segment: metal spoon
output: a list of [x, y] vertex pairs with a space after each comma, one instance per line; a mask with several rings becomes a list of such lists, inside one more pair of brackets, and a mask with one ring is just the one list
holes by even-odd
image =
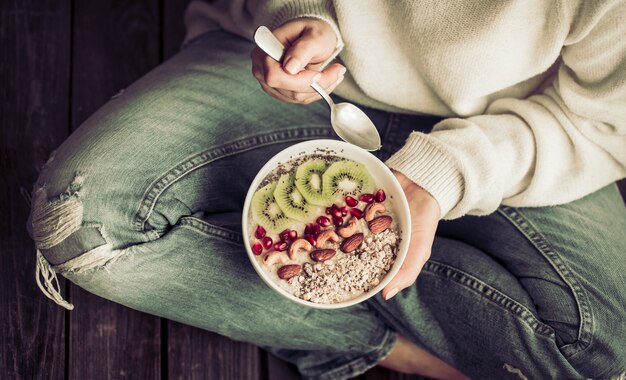
[[[381, 141], [379, 133], [373, 123], [369, 118], [362, 110], [350, 103], [342, 103], [336, 104], [320, 85], [316, 81], [310, 85], [315, 91], [319, 93], [328, 104], [331, 111], [331, 125], [338, 136], [345, 141], [369, 151], [379, 150], [381, 146]], [[256, 31], [254, 35], [254, 39], [258, 47], [275, 60], [280, 62], [285, 51], [285, 47], [281, 43], [266, 26], [260, 26]]]

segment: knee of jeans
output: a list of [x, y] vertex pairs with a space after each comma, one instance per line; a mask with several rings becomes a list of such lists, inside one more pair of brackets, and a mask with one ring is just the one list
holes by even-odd
[[39, 186], [34, 191], [32, 200], [29, 230], [37, 248], [52, 265], [61, 264], [97, 247], [108, 245], [103, 226], [95, 223], [85, 223], [83, 219], [84, 209], [82, 199], [82, 188], [85, 177], [78, 172], [62, 193], [49, 196], [48, 191], [48, 186]]
[[34, 189], [31, 201], [31, 211], [27, 225], [29, 232], [35, 243], [37, 254], [36, 281], [43, 294], [58, 304], [69, 309], [74, 307], [62, 299], [56, 273], [74, 272], [78, 273], [97, 268], [121, 257], [126, 250], [122, 249], [114, 249], [102, 224], [84, 221], [84, 207], [82, 199], [82, 190], [85, 177], [81, 173], [77, 173], [61, 194], [48, 194], [49, 187], [45, 185], [38, 186]]

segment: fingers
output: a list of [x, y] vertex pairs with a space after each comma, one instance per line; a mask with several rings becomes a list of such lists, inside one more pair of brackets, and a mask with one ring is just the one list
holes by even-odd
[[[261, 86], [266, 93], [275, 98], [285, 102], [303, 104], [309, 104], [316, 101], [320, 100], [321, 96], [316, 92], [304, 92], [298, 93], [289, 91], [279, 90], [268, 86], [261, 81], [259, 81]], [[332, 93], [337, 86], [342, 82], [344, 78], [342, 74], [334, 83], [329, 86], [323, 87], [328, 94]]]
[[337, 43], [337, 36], [327, 23], [314, 19], [298, 19], [286, 23], [273, 31], [274, 35], [287, 47], [281, 63], [277, 62], [263, 52], [258, 47], [251, 52], [252, 64], [252, 73], [259, 82], [264, 91], [276, 98], [291, 103], [307, 104], [322, 98], [309, 86], [316, 81], [329, 93], [333, 91], [343, 78], [346, 68], [339, 64], [333, 64], [320, 72], [306, 68], [323, 62], [330, 57]]
[[333, 52], [337, 42], [337, 37], [327, 24], [318, 20], [298, 20], [285, 24], [273, 31], [275, 35], [287, 48], [283, 60], [283, 68], [290, 74], [295, 75], [309, 65], [313, 65], [325, 61]]
[[292, 75], [284, 71], [278, 62], [267, 56], [263, 57], [259, 62], [258, 57], [259, 53], [265, 55], [262, 51], [255, 49], [252, 53], [252, 58], [253, 62], [252, 73], [259, 82], [264, 91], [277, 99], [291, 103], [306, 104], [322, 99], [310, 86], [312, 82], [317, 82], [330, 94], [343, 79], [346, 70], [341, 64], [333, 64], [321, 72], [310, 70], [304, 70], [295, 75]]

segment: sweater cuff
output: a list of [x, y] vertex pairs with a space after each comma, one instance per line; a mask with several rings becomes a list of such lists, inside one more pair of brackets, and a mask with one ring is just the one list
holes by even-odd
[[433, 138], [423, 133], [413, 132], [407, 140], [404, 146], [386, 161], [387, 166], [402, 173], [429, 193], [439, 202], [441, 217], [445, 219], [447, 214], [460, 202], [463, 193], [464, 182], [461, 174], [449, 157], [442, 152], [437, 145]]
[[326, 22], [332, 29], [335, 33], [337, 38], [337, 43], [335, 49], [328, 59], [320, 65], [323, 69], [340, 53], [344, 46], [344, 43], [336, 21], [336, 16], [334, 7], [331, 1], [319, 0], [310, 1], [302, 0], [297, 1], [289, 1], [277, 12], [271, 23], [272, 30], [286, 22], [298, 18], [314, 18]]

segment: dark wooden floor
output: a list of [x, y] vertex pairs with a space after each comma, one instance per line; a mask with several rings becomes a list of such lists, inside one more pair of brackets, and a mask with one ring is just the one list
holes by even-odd
[[[83, 121], [113, 95], [176, 52], [183, 35], [182, 14], [188, 0], [145, 0], [139, 1], [83, 0], [0, 0], [0, 303], [0, 379], [237, 379], [298, 379], [295, 369], [252, 345], [233, 341], [218, 335], [135, 311], [96, 297], [63, 280], [64, 296], [77, 306], [73, 312], [67, 312], [43, 296], [34, 284], [35, 250], [24, 229], [29, 207], [26, 200], [39, 169], [51, 153]], [[365, 374], [362, 379], [410, 379], [378, 368]]]
[[[101, 299], [63, 281], [66, 296], [77, 308], [70, 313], [52, 303], [38, 291], [34, 278], [35, 258], [34, 247], [24, 228], [29, 207], [26, 199], [41, 166], [50, 154], [81, 122], [118, 91], [176, 52], [183, 35], [182, 14], [187, 0], [145, 0], [139, 1], [83, 0], [1, 0], [0, 5], [0, 325], [0, 379], [187, 379], [293, 379], [298, 377], [293, 368], [252, 345], [233, 341], [218, 335], [135, 311]], [[417, 379], [376, 368], [359, 378], [364, 379]]]

